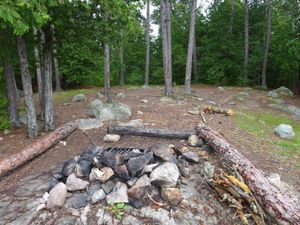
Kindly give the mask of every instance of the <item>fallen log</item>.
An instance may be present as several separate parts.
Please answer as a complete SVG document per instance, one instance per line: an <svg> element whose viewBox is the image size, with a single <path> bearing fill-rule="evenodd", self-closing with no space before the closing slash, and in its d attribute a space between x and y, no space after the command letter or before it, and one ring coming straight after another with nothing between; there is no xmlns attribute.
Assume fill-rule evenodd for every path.
<svg viewBox="0 0 300 225"><path fill-rule="evenodd" d="M0 162L0 177L22 165L30 160L44 152L58 142L63 139L70 135L72 132L76 130L78 126L76 122L70 122L66 124L65 124L58 128L54 131L47 135L39 139L33 143L28 146L20 152L12 155L4 159Z"/></svg>
<svg viewBox="0 0 300 225"><path fill-rule="evenodd" d="M109 134L129 135L140 136L153 137L166 138L183 139L187 139L190 135L197 134L197 132L195 129L186 131L182 131L165 129L159 129L145 128L141 128L126 126L114 125L108 127L107 132Z"/></svg>
<svg viewBox="0 0 300 225"><path fill-rule="evenodd" d="M267 214L272 218L279 224L285 225L287 224L292 225L296 225L300 224L300 210L298 205L287 195L283 193L272 183L265 176L262 171L256 168L253 163L246 158L236 149L229 143L218 133L213 130L204 124L200 124L196 129L198 131L198 135L210 144L219 155L222 159L226 163L230 165L235 165L237 169L243 178L245 182L252 191L254 195Z"/></svg>
<svg viewBox="0 0 300 225"><path fill-rule="evenodd" d="M232 116L234 113L235 112L231 109L228 109L224 108L216 107L209 105L208 106L204 106L203 109L204 113L208 114L215 113L224 114L228 116Z"/></svg>

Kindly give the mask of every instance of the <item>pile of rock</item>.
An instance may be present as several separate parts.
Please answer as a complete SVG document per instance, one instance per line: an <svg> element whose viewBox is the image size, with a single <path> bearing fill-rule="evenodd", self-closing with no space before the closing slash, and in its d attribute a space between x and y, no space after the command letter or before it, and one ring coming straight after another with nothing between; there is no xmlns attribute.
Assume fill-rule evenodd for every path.
<svg viewBox="0 0 300 225"><path fill-rule="evenodd" d="M182 199L181 192L177 185L180 178L181 165L184 163L198 163L200 159L197 153L193 152L182 152L178 150L172 145L155 145L147 149L121 148L107 148L97 147L83 151L81 155L65 162L60 173L54 175L49 185L48 191L43 197L44 201L39 209L46 207L52 209L56 207L61 207L66 204L74 208L80 208L90 204L95 204L105 200L108 204L123 203L127 203L136 208L142 207L149 198L153 199L149 194L150 189L159 195L157 201L161 199L177 205Z"/></svg>

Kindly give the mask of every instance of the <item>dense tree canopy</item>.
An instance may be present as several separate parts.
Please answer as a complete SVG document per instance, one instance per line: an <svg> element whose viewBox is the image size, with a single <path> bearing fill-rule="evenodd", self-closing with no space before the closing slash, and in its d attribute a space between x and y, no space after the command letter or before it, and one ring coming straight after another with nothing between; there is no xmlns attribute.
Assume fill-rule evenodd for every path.
<svg viewBox="0 0 300 225"><path fill-rule="evenodd" d="M78 0L1 0L0 5L0 55L1 61L9 58L12 63L18 89L22 89L21 75L16 45L16 35L24 35L34 93L38 90L34 49L36 45L42 53L43 31L47 24L52 24L55 28L57 55L60 67L61 80L63 89L87 86L104 86L104 68L103 47L104 43L108 43L110 48L110 78L112 86L119 84L120 69L123 68L125 84L133 84L140 85L144 84L145 59L146 51L146 19L142 14L142 10L147 1L103 0L82 1ZM199 82L203 83L223 85L244 85L261 86L262 73L267 27L267 1L253 0L247 1L249 12L249 43L248 80L244 75L244 37L245 25L244 20L245 12L244 1L238 0L224 0L222 1L213 1L205 12L198 3L196 14L195 41L196 42L195 57L197 55L196 70L192 70L192 80L195 84L195 76L199 77ZM300 85L299 65L300 55L299 33L300 29L300 16L299 1L295 0L280 1L272 0L272 10L271 39L266 73L268 88L284 85L299 93ZM171 19L172 59L172 80L178 84L184 84L189 36L191 1L185 0L170 0L172 15ZM149 84L163 84L164 78L161 31L156 36L151 36ZM1 91L0 98L0 110L1 128L8 126L4 118L6 114L5 109L7 102L5 98L3 68L0 72ZM160 5L158 0L150 2L155 8L151 16L151 23L160 25ZM33 27L38 28L38 38L34 40ZM120 45L123 50L123 62L120 62Z"/></svg>

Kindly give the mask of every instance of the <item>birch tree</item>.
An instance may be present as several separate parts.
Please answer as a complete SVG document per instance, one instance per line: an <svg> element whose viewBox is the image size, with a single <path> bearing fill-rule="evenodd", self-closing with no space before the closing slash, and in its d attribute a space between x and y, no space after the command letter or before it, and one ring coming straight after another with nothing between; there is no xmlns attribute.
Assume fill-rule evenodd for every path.
<svg viewBox="0 0 300 225"><path fill-rule="evenodd" d="M147 0L146 9L147 13L146 24L146 55L145 70L144 81L144 85L147 86L149 85L149 76L150 58L150 0Z"/></svg>
<svg viewBox="0 0 300 225"><path fill-rule="evenodd" d="M248 70L249 52L249 9L248 0L244 0L244 78L246 82L248 79Z"/></svg>

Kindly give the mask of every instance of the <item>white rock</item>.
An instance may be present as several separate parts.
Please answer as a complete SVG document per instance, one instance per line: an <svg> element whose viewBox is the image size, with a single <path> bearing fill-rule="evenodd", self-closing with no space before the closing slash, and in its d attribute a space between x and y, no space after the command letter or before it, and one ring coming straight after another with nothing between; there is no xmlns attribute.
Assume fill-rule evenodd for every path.
<svg viewBox="0 0 300 225"><path fill-rule="evenodd" d="M78 124L78 128L82 130L86 130L99 128L103 126L103 124L100 120L91 118L92 119L79 119L76 121Z"/></svg>
<svg viewBox="0 0 300 225"><path fill-rule="evenodd" d="M102 183L104 183L110 179L114 174L114 171L109 167L105 167L100 170L101 175L99 179Z"/></svg>
<svg viewBox="0 0 300 225"><path fill-rule="evenodd" d="M121 93L119 93L116 95L117 96L115 97L120 99L125 97L125 94L124 94L120 92Z"/></svg>
<svg viewBox="0 0 300 225"><path fill-rule="evenodd" d="M279 126L274 129L274 133L280 137L284 139L292 139L295 135L294 131L293 130L292 126L285 124L280 124Z"/></svg>
<svg viewBox="0 0 300 225"><path fill-rule="evenodd" d="M86 189L89 184L89 182L76 177L74 173L72 173L72 174L68 176L66 183L67 189L69 191L74 191Z"/></svg>
<svg viewBox="0 0 300 225"><path fill-rule="evenodd" d="M212 178L214 174L214 170L215 168L212 164L208 162L204 162L204 172L206 177L211 178Z"/></svg>
<svg viewBox="0 0 300 225"><path fill-rule="evenodd" d="M127 203L129 202L128 197L127 191L128 191L127 185L121 182L118 182L115 186L112 191L107 197L106 199L109 204L122 203L122 202Z"/></svg>
<svg viewBox="0 0 300 225"><path fill-rule="evenodd" d="M107 134L103 139L104 142L111 143L118 142L120 139L121 138L120 135L114 134Z"/></svg>
<svg viewBox="0 0 300 225"><path fill-rule="evenodd" d="M60 182L53 188L51 190L49 194L49 196L47 204L47 208L63 207L64 204L66 199L67 192L67 188L65 184L61 182Z"/></svg>
<svg viewBox="0 0 300 225"><path fill-rule="evenodd" d="M146 99L141 99L143 100L139 100L144 103L148 103L149 101Z"/></svg>
<svg viewBox="0 0 300 225"><path fill-rule="evenodd" d="M132 120L128 122L124 123L119 123L119 125L124 126L137 127L141 127L143 126L142 119L134 119L136 120Z"/></svg>
<svg viewBox="0 0 300 225"><path fill-rule="evenodd" d="M79 94L75 95L72 99L72 102L81 102L86 101L86 98L84 94Z"/></svg>
<svg viewBox="0 0 300 225"><path fill-rule="evenodd" d="M161 165L157 167L151 172L150 176L150 180L152 184L162 187L172 187L176 186L178 178L179 178L180 174L177 166L176 165L176 164L170 162L166 162Z"/></svg>
<svg viewBox="0 0 300 225"><path fill-rule="evenodd" d="M143 115L144 113L142 111L138 110L137 113L139 115Z"/></svg>
<svg viewBox="0 0 300 225"><path fill-rule="evenodd" d="M187 142L188 144L189 145L193 147L201 147L203 144L203 140L201 139L196 135L190 135Z"/></svg>
<svg viewBox="0 0 300 225"><path fill-rule="evenodd" d="M92 168L91 172L89 176L89 181L91 182L95 181L100 180L100 179L103 175L103 171L102 173L98 168Z"/></svg>

